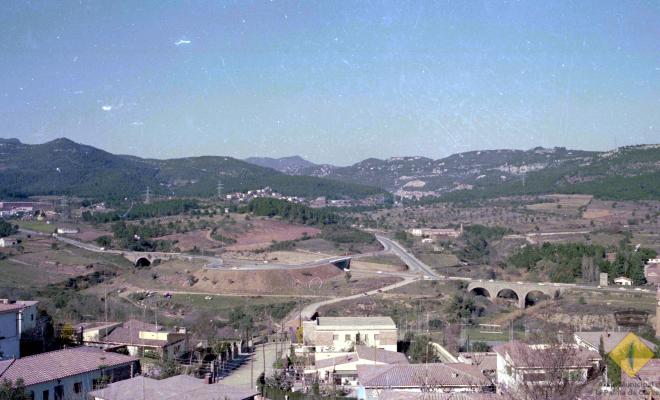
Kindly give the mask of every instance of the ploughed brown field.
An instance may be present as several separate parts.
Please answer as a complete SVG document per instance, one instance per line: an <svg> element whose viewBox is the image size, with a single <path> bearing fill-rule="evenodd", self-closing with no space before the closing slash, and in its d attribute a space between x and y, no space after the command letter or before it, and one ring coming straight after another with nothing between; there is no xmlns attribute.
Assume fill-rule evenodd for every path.
<svg viewBox="0 0 660 400"><path fill-rule="evenodd" d="M251 229L247 232L238 235L233 237L237 242L227 247L227 250L235 251L239 251L259 249L267 247L271 245L273 241L280 241L295 240L301 238L305 232L309 236L314 236L320 233L320 229L302 225L295 225L280 221L272 220L253 220Z"/></svg>

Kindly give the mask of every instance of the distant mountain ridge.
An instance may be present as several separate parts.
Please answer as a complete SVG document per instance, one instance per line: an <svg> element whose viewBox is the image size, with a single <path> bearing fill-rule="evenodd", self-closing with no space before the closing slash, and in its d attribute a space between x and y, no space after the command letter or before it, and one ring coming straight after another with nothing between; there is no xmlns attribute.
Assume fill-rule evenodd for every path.
<svg viewBox="0 0 660 400"><path fill-rule="evenodd" d="M660 145L654 144L622 147L608 152L601 152L538 147L530 150L488 150L460 153L436 160L425 157L393 157L385 160L369 158L350 166L317 165L297 156L278 159L253 157L243 161L231 157L211 156L160 160L113 154L63 138L36 145L23 144L18 139L0 139L0 193L2 197L56 194L64 194L88 197L139 197L148 186L153 194L209 197L217 194L218 181L223 184L225 192L242 191L268 186L285 195L310 197L325 196L329 198L363 198L390 192L405 197L437 197L459 200L523 194L564 193L584 193L612 199L645 199L660 200Z"/></svg>
<svg viewBox="0 0 660 400"><path fill-rule="evenodd" d="M154 195L169 195L211 197L217 195L218 182L222 183L224 192L244 191L269 186L284 195L310 197L325 196L331 198L364 198L370 196L387 194L383 189L353 183L308 176L291 176L271 169L258 166L230 157L216 156L194 157L167 160L145 159L133 156L117 155L89 146L77 143L62 137L43 144L25 144L16 139L0 139L0 197L18 197L34 195L71 195L85 197L109 198L140 197L148 186Z"/></svg>
<svg viewBox="0 0 660 400"><path fill-rule="evenodd" d="M303 169L316 167L317 165L297 155L293 156L279 158L261 157L250 157L243 160L244 161L256 165L277 170L278 171L291 175L304 175L300 173Z"/></svg>
<svg viewBox="0 0 660 400"><path fill-rule="evenodd" d="M561 147L549 148L538 147L528 150L512 150L508 149L473 151L455 154L436 160L421 156L393 157L384 160L371 158L346 167L327 165L317 165L304 168L294 173L381 187L393 193L406 197L429 197L467 198L522 194L561 192L594 194L604 198L627 198L660 199L660 178L660 145L651 144L625 147L606 152L572 150Z"/></svg>

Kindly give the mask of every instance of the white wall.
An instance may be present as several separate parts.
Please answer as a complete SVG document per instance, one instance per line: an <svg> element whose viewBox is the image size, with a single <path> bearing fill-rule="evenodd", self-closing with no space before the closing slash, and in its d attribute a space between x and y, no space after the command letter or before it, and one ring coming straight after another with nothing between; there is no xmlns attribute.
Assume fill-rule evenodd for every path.
<svg viewBox="0 0 660 400"><path fill-rule="evenodd" d="M37 306L35 303L35 305L25 306L22 310L20 314L19 323L19 331L21 334L32 330L36 327L38 317Z"/></svg>
<svg viewBox="0 0 660 400"><path fill-rule="evenodd" d="M44 400L43 391L49 391L48 400L55 400L55 387L59 385L63 385L64 396L63 400L82 400L86 399L86 394L94 389L93 384L94 379L98 379L101 378L102 374L100 370L96 370L85 373L64 378L58 381L51 381L39 384L27 386L26 389L34 393L34 400ZM74 384L78 382L82 383L82 390L79 394L74 392ZM105 374L110 375L112 370L110 367Z"/></svg>
<svg viewBox="0 0 660 400"><path fill-rule="evenodd" d="M379 330L352 329L348 330L338 330L332 331L333 339L332 347L335 352L343 352L353 351L356 344L356 338L359 333L360 337L360 344L396 352L397 348L396 343L387 345L381 343L380 337L381 331ZM330 351L326 346L316 346L316 351ZM374 335L379 335L379 339L376 341Z"/></svg>
<svg viewBox="0 0 660 400"><path fill-rule="evenodd" d="M16 358L20 358L20 340L18 332L17 314L18 310L15 312L10 312L0 313L0 337L4 338L0 340L0 353L2 353L0 359Z"/></svg>

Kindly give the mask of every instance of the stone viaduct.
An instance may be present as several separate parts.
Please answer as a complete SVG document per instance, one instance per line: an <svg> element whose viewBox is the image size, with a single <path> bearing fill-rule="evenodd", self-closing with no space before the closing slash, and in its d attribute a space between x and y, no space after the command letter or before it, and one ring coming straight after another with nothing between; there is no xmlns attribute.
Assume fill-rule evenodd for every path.
<svg viewBox="0 0 660 400"><path fill-rule="evenodd" d="M222 259L215 257L196 255L190 255L178 253L156 252L135 252L127 251L121 253L122 256L132 262L136 266L149 266L156 260L164 261L168 260L179 259L189 261L195 259L199 259L206 263L212 263L215 265L222 265Z"/></svg>
<svg viewBox="0 0 660 400"><path fill-rule="evenodd" d="M517 306L524 309L527 303L532 301L530 295L535 296L539 295L546 296L552 299L568 288L561 286L554 286L553 284L523 283L499 281L474 281L469 283L467 290L477 295L484 296L495 302L498 298L515 298L517 302Z"/></svg>

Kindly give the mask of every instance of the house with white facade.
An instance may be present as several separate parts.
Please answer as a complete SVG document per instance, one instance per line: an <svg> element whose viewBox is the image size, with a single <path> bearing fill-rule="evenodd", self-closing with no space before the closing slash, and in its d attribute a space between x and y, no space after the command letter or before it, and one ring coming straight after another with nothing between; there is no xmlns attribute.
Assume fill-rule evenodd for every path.
<svg viewBox="0 0 660 400"><path fill-rule="evenodd" d="M181 327L172 328L151 324L136 320L130 320L123 323L99 323L87 325L81 324L76 328L83 345L101 348L110 348L125 347L130 355L135 356L154 355L159 357L168 358L174 357L187 350L187 341L188 337L186 329Z"/></svg>
<svg viewBox="0 0 660 400"><path fill-rule="evenodd" d="M602 359L599 353L576 345L529 345L517 341L513 341L497 346L493 349L497 356L497 367L496 374L498 392L516 391L518 385L543 385L552 383L552 377L559 373L568 377L569 381L580 383L586 382L591 375L597 370Z"/></svg>
<svg viewBox="0 0 660 400"><path fill-rule="evenodd" d="M397 328L391 317L319 317L315 320L303 322L303 344L314 347L316 352L351 352L359 345L364 345L394 352L397 350Z"/></svg>
<svg viewBox="0 0 660 400"><path fill-rule="evenodd" d="M0 247L4 248L11 247L15 246L18 243L16 239L8 237L3 237L5 238L0 238Z"/></svg>
<svg viewBox="0 0 660 400"><path fill-rule="evenodd" d="M0 299L0 304L11 304L16 305L19 309L17 319L18 317L18 328L19 338L25 334L28 333L37 327L38 315L39 317L37 306L39 302L30 300L22 300Z"/></svg>
<svg viewBox="0 0 660 400"><path fill-rule="evenodd" d="M16 358L20 357L20 341L19 314L21 309L20 305L9 303L0 303L0 360Z"/></svg>
<svg viewBox="0 0 660 400"><path fill-rule="evenodd" d="M458 396L465 394L493 392L494 388L492 382L485 376L477 366L460 363L428 363L430 364L386 365L361 365L357 366L359 387L357 392L359 400L380 400L385 393L392 398L396 398L395 393L405 394L412 393L431 395L429 399L441 398L443 393L450 393L454 395L445 398L466 398Z"/></svg>
<svg viewBox="0 0 660 400"><path fill-rule="evenodd" d="M632 279L625 277L618 277L614 279L614 283L618 285L625 286L632 286L633 282Z"/></svg>
<svg viewBox="0 0 660 400"><path fill-rule="evenodd" d="M88 392L109 383L131 378L140 373L139 359L133 357L86 347L78 347L44 353L27 357L0 361L0 381L6 380L13 382L22 379L26 389L34 400L83 400Z"/></svg>
<svg viewBox="0 0 660 400"><path fill-rule="evenodd" d="M339 385L355 385L357 382L357 365L367 365L410 364L405 354L361 345L357 345L354 352L340 353L314 353L315 357L315 361L314 366L305 370L305 375L314 374L319 381L327 383L333 382Z"/></svg>

